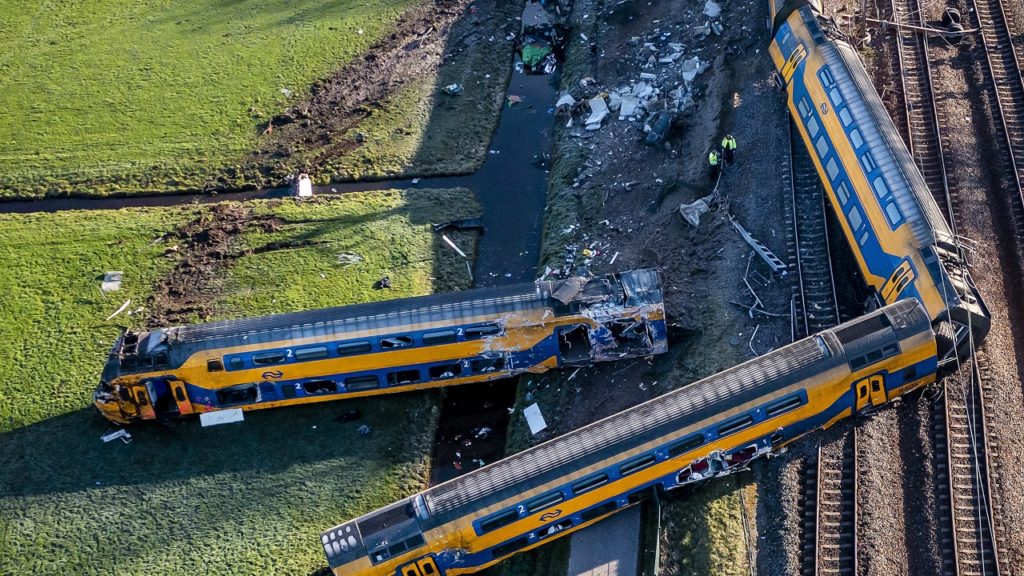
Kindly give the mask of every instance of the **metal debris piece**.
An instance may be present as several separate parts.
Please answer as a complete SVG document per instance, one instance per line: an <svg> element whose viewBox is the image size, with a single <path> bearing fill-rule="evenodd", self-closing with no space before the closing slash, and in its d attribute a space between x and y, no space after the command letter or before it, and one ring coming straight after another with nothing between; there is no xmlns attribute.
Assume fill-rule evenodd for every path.
<svg viewBox="0 0 1024 576"><path fill-rule="evenodd" d="M712 18L717 18L721 16L721 6L713 0L706 0L703 12L707 17Z"/></svg>
<svg viewBox="0 0 1024 576"><path fill-rule="evenodd" d="M442 240L446 243L457 252L460 256L464 258L469 258L447 235L442 235Z"/></svg>
<svg viewBox="0 0 1024 576"><path fill-rule="evenodd" d="M699 226L700 222L700 217L710 211L711 203L713 202L715 194L711 194L688 204L680 204L679 211L682 217L693 226Z"/></svg>
<svg viewBox="0 0 1024 576"><path fill-rule="evenodd" d="M457 83L453 83L448 85L443 88L443 92L448 95L457 96L463 94L464 90L463 86Z"/></svg>
<svg viewBox="0 0 1024 576"><path fill-rule="evenodd" d="M467 218L454 220L441 223L433 224L434 231L439 232L447 229L462 230L479 230L484 233L483 219L479 218Z"/></svg>
<svg viewBox="0 0 1024 576"><path fill-rule="evenodd" d="M121 441L126 444L131 443L132 437L128 431L124 429L120 429L113 432L107 433L101 436L101 440L105 443L118 439L123 440Z"/></svg>
<svg viewBox="0 0 1024 576"><path fill-rule="evenodd" d="M597 130L601 128L601 124L604 118L609 114L609 110L604 98L600 96L597 96L588 101L592 112L585 122L586 130Z"/></svg>
<svg viewBox="0 0 1024 576"><path fill-rule="evenodd" d="M730 215L730 220L734 226L743 238L761 257L769 266L775 272L784 277L787 273L787 267L769 248L756 239L752 237L746 229L741 226L735 218Z"/></svg>
<svg viewBox="0 0 1024 576"><path fill-rule="evenodd" d="M120 289L123 277L123 272L119 271L111 271L105 273L100 288L104 292L110 292L117 291Z"/></svg>
<svg viewBox="0 0 1024 576"><path fill-rule="evenodd" d="M130 304L131 300L129 299L124 302L114 313L107 317L105 321L109 321L124 311Z"/></svg>
<svg viewBox="0 0 1024 576"><path fill-rule="evenodd" d="M538 404L534 403L524 409L523 413L527 421L532 435L535 435L547 428L547 426Z"/></svg>
<svg viewBox="0 0 1024 576"><path fill-rule="evenodd" d="M363 261L363 257L357 254L351 253L341 253L337 255L337 263L344 266L348 266L359 263Z"/></svg>

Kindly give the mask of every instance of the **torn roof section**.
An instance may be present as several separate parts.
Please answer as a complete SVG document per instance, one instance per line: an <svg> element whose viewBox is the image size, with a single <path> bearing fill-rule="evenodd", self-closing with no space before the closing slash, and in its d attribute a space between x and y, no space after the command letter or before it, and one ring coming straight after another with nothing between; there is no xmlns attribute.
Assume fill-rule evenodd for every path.
<svg viewBox="0 0 1024 576"><path fill-rule="evenodd" d="M630 307L661 303L662 298L660 270L655 269L640 269L601 277L585 276L573 276L563 280L546 282L550 285L551 297L567 305L575 303L586 306L596 304L614 304Z"/></svg>

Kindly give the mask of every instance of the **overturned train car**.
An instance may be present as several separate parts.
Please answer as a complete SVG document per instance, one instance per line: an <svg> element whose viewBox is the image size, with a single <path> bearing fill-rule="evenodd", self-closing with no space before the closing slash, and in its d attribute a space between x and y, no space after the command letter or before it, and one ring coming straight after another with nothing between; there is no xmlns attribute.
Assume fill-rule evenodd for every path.
<svg viewBox="0 0 1024 576"><path fill-rule="evenodd" d="M875 90L855 49L832 32L829 22L820 17L820 5L814 0L770 0L773 36L769 51L787 93L789 113L814 163L863 278L883 305L909 297L922 301L939 335L940 360L948 363L971 354L973 344L982 341L990 327L990 315L968 271L965 255Z"/></svg>
<svg viewBox="0 0 1024 576"><path fill-rule="evenodd" d="M749 361L429 489L321 533L321 543L331 569L336 576L435 576L475 572L514 554L534 548L596 522L639 501L656 490L671 490L739 470L755 459L776 452L799 437L853 415L875 409L912 390L935 381L937 368L936 340L928 313L916 300L908 299Z"/></svg>
<svg viewBox="0 0 1024 576"><path fill-rule="evenodd" d="M492 380L523 373L661 353L668 349L660 271L643 269L595 278L574 277L561 281L548 281L237 320L124 333L114 345L93 398L104 417L121 424L236 408L252 410Z"/></svg>

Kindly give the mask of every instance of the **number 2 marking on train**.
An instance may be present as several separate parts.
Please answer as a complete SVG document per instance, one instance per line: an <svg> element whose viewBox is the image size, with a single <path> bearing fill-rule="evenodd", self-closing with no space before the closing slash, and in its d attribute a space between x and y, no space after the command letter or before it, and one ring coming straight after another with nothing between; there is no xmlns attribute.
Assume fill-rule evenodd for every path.
<svg viewBox="0 0 1024 576"><path fill-rule="evenodd" d="M526 510L525 506L523 505L518 505L517 508L517 512L521 515L525 514Z"/></svg>

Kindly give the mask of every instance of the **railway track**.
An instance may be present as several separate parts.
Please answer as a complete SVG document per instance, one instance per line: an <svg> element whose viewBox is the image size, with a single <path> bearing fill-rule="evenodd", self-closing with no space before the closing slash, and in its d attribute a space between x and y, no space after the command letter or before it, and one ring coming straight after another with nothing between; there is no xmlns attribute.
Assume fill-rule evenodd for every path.
<svg viewBox="0 0 1024 576"><path fill-rule="evenodd" d="M940 535L939 540L942 574L954 576L984 575L992 576L1007 572L1001 562L1000 520L993 503L991 474L994 451L986 422L985 400L991 396L979 357L976 353L971 362L943 381L940 397L933 403L931 411ZM952 231L956 235L960 204L956 189L949 173L943 138L944 119L936 103L930 70L928 36L901 27L895 33L904 117L896 116L912 154ZM922 12L918 0L890 0L893 21L923 27ZM1016 219L1019 231L1024 221L1024 211ZM1016 188L1020 192L1020 177Z"/></svg>
<svg viewBox="0 0 1024 576"><path fill-rule="evenodd" d="M805 463L804 474L802 517L804 527L801 572L803 576L840 575L857 575L857 557L858 493L857 430L854 426L841 440L826 446L819 445L817 454Z"/></svg>
<svg viewBox="0 0 1024 576"><path fill-rule="evenodd" d="M791 210L787 216L789 227L793 232L789 246L789 265L795 279L792 298L793 340L802 338L839 324L839 318L827 231L825 211L825 193L818 174L797 132L790 123L789 132L791 148L789 177Z"/></svg>
<svg viewBox="0 0 1024 576"><path fill-rule="evenodd" d="M832 267L826 220L825 192L818 174L796 130L790 123L789 134L791 147L789 179L791 204L787 219L792 233L789 249L789 265L794 278L792 306L793 338L798 339L837 325L840 320ZM820 446L816 455L804 463L804 497L801 504L803 525L802 573L806 576L856 574L856 501L856 433L852 430L838 445Z"/></svg>
<svg viewBox="0 0 1024 576"><path fill-rule="evenodd" d="M1021 74L1020 60L1013 42L1013 36L1002 0L971 0L980 30L989 76L994 86L995 104L994 112L997 130L1001 127L1002 141L1000 145L1006 152L1009 171L1009 190L1018 237L1024 237L1024 79Z"/></svg>

